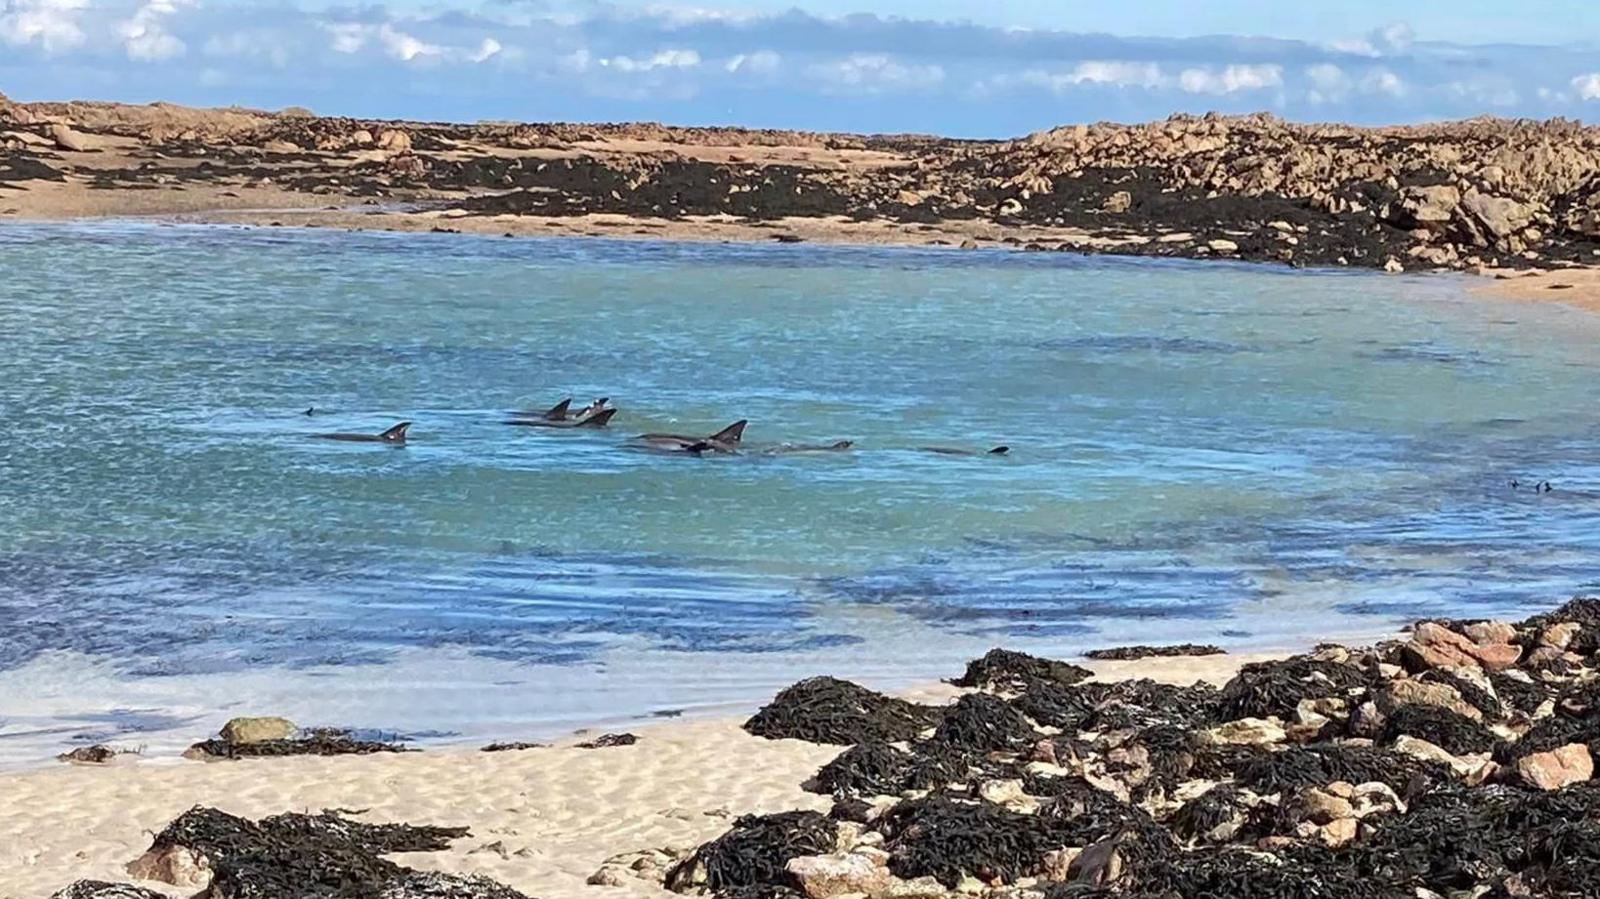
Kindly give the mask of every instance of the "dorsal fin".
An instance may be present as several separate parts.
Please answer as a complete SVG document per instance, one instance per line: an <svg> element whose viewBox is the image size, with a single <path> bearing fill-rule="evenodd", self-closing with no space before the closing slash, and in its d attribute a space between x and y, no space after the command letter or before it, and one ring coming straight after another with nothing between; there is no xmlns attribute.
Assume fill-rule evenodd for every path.
<svg viewBox="0 0 1600 899"><path fill-rule="evenodd" d="M567 416L570 406L573 400L569 396L545 412L543 417L547 420L556 421L564 420Z"/></svg>
<svg viewBox="0 0 1600 899"><path fill-rule="evenodd" d="M581 425L583 427L605 427L613 416L617 413L618 409L612 408L610 409L605 409L584 419Z"/></svg>
<svg viewBox="0 0 1600 899"><path fill-rule="evenodd" d="M407 430L411 426L411 422L407 421L396 424L379 435L382 440L386 442L397 443L405 443Z"/></svg>
<svg viewBox="0 0 1600 899"><path fill-rule="evenodd" d="M740 443L743 433L748 423L747 420L740 420L707 438L708 441L732 444Z"/></svg>
<svg viewBox="0 0 1600 899"><path fill-rule="evenodd" d="M854 444L854 440L841 440L834 443L831 447L831 449L840 450L844 450L852 448Z"/></svg>
<svg viewBox="0 0 1600 899"><path fill-rule="evenodd" d="M1009 451L1009 446L1001 445L1002 446L997 446L988 451L988 454L995 455L1006 455Z"/></svg>

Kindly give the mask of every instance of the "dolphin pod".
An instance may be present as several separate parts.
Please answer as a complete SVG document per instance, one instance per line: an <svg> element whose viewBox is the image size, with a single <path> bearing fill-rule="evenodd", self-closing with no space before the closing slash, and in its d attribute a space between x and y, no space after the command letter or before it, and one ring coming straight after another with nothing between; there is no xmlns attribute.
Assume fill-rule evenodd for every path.
<svg viewBox="0 0 1600 899"><path fill-rule="evenodd" d="M638 435L628 442L635 447L662 453L699 456L740 454L747 420L741 419L714 433L705 436L668 433L649 433ZM576 413L571 410L573 398L567 397L548 409L511 412L503 423L508 425L552 429L605 429L618 411L607 397L598 398ZM378 434L358 433L326 433L310 435L317 439L405 446L410 422L406 420ZM840 440L830 443L787 443L761 448L757 453L770 456L795 454L848 452L854 449L855 441ZM919 451L949 456L999 456L1009 453L1009 447L1004 445L985 450L938 446L917 447ZM314 409L307 409L306 415L314 414Z"/></svg>

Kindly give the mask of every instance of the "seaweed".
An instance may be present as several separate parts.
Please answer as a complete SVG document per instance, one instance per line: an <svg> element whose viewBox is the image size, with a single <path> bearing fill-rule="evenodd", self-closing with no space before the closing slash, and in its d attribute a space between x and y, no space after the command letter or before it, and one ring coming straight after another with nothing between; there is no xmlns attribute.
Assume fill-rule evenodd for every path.
<svg viewBox="0 0 1600 899"><path fill-rule="evenodd" d="M234 743L217 737L192 745L185 755L219 759L257 758L263 757L359 755L413 751L401 743L361 739L349 731L333 729L316 729L298 738L241 743Z"/></svg>
<svg viewBox="0 0 1600 899"><path fill-rule="evenodd" d="M57 756L58 761L85 764L105 764L114 760L122 751L100 744L79 747Z"/></svg>
<svg viewBox="0 0 1600 899"><path fill-rule="evenodd" d="M237 899L392 899L435 897L454 899L523 899L522 894L489 879L415 871L381 858L390 853L443 851L469 831L465 828L355 822L335 815L283 814L253 822L214 809L198 807L183 814L154 838L152 852L180 846L205 857L214 875L209 894Z"/></svg>
<svg viewBox="0 0 1600 899"><path fill-rule="evenodd" d="M813 743L851 745L875 741L894 742L914 739L939 721L941 710L885 696L850 682L828 677L818 677L799 682L785 689L743 725L750 734L771 739L798 739Z"/></svg>
<svg viewBox="0 0 1600 899"><path fill-rule="evenodd" d="M1186 644L1170 645L1138 645L1092 650L1084 653L1085 658L1093 660L1104 660L1127 661L1161 657L1200 657L1226 654L1225 650L1214 645Z"/></svg>
<svg viewBox="0 0 1600 899"><path fill-rule="evenodd" d="M992 751L1014 749L1037 740L1038 734L1022 714L998 697L985 693L974 693L962 697L946 711L931 740L949 747L972 751Z"/></svg>
<svg viewBox="0 0 1600 899"><path fill-rule="evenodd" d="M903 751L885 743L875 742L851 747L823 766L808 787L814 791L829 794L839 798L896 794L915 789L925 789L950 782L957 778L957 770L945 759Z"/></svg>
<svg viewBox="0 0 1600 899"><path fill-rule="evenodd" d="M1024 691L1010 701L1013 706L1038 723L1070 732L1083 729L1081 725L1090 717L1099 701L1094 694L1079 687L1062 684L1058 682L1036 680L1028 684Z"/></svg>
<svg viewBox="0 0 1600 899"><path fill-rule="evenodd" d="M132 885L91 880L80 880L53 894L50 899L169 899L164 894Z"/></svg>
<svg viewBox="0 0 1600 899"><path fill-rule="evenodd" d="M1489 674L1490 682L1501 701L1524 714L1533 714L1549 695L1547 689L1538 683L1503 671Z"/></svg>
<svg viewBox="0 0 1600 899"><path fill-rule="evenodd" d="M1346 664L1303 657L1248 664L1222 688L1219 709L1223 720L1275 716L1286 719L1291 718L1302 700L1329 697L1347 699L1352 691L1368 686L1369 675L1359 669Z"/></svg>
<svg viewBox="0 0 1600 899"><path fill-rule="evenodd" d="M964 876L972 876L987 882L1000 881L1008 883L1037 872L1045 853L1061 846L1035 816L1021 814L990 803L961 801L942 796L904 802L881 818L878 826L886 838L885 847L890 853L890 872L907 880L930 875L952 890Z"/></svg>
<svg viewBox="0 0 1600 899"><path fill-rule="evenodd" d="M1392 750L1334 744L1313 744L1260 754L1243 764L1236 773L1239 782L1262 794L1278 793L1284 790L1312 786L1320 787L1336 781L1352 783L1382 782L1403 796L1450 777L1449 770L1436 763L1425 762Z"/></svg>
<svg viewBox="0 0 1600 899"><path fill-rule="evenodd" d="M794 811L769 815L752 815L739 818L728 832L701 847L691 856L668 872L665 883L670 889L681 893L701 884L718 895L771 896L767 888L794 889L795 885L785 867L792 858L823 854L834 850L837 838L837 824L818 812ZM751 888L764 890L755 894L743 891Z"/></svg>
<svg viewBox="0 0 1600 899"><path fill-rule="evenodd" d="M1497 736L1483 725L1455 712L1436 706L1420 704L1410 704L1399 707L1388 715L1380 739L1386 743L1391 743L1403 734L1416 737L1438 746L1455 755L1493 751L1498 741Z"/></svg>
<svg viewBox="0 0 1600 899"><path fill-rule="evenodd" d="M1093 672L1069 663L1041 658L1018 652L996 648L979 659L969 662L963 675L951 682L954 686L981 689L994 689L1015 692L1022 692L1030 682L1037 680L1073 685L1092 677Z"/></svg>
<svg viewBox="0 0 1600 899"><path fill-rule="evenodd" d="M577 748L586 749L600 749L636 745L640 739L635 735L630 733L621 733L619 734L605 734L593 740L577 744Z"/></svg>
<svg viewBox="0 0 1600 899"><path fill-rule="evenodd" d="M548 744L533 742L497 742L484 746L480 751L489 753L497 752L520 751L541 748L548 748Z"/></svg>
<svg viewBox="0 0 1600 899"><path fill-rule="evenodd" d="M1085 684L1083 689L1098 700L1094 709L1081 723L1081 729L1098 731L1133 729L1167 725L1195 728L1202 728L1218 722L1219 693L1215 687L1204 683L1181 686L1140 679L1107 684Z"/></svg>

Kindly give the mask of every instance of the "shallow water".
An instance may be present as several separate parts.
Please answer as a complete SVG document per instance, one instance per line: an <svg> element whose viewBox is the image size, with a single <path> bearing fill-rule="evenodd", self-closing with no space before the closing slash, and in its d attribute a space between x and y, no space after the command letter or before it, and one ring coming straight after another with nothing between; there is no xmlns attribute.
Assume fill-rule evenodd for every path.
<svg viewBox="0 0 1600 899"><path fill-rule="evenodd" d="M1098 644L1183 638L1246 647L1387 627L1424 614L1516 614L1593 587L1600 576L1600 411L1593 402L1598 320L1562 307L1468 299L1460 280L1001 253L544 240L97 224L0 228L0 606L0 749L113 732L205 731L227 709L292 708L318 722L480 735L529 732L678 705L749 704L792 675L826 669L899 684L949 674L960 658L997 642L1064 654ZM709 432L748 417L747 445L856 440L852 453L687 459L630 450L624 438L643 431ZM609 433L548 432L502 425L505 410L547 406L565 396L613 396L622 410ZM378 431L402 419L415 421L406 449L317 441L316 431ZM983 448L1012 445L1009 458L933 456L922 445ZM1551 495L1508 486L1550 479Z"/></svg>

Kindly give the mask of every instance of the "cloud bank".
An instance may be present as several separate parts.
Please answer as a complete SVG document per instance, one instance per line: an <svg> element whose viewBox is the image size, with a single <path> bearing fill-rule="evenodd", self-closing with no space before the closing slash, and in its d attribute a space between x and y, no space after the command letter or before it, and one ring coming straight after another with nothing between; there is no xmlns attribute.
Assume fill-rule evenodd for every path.
<svg viewBox="0 0 1600 899"><path fill-rule="evenodd" d="M328 114L450 119L601 120L644 119L683 123L1008 136L1071 121L1153 119L1177 112L1265 110L1294 119L1388 123L1492 115L1600 119L1600 55L1594 47L1435 43L1408 24L1393 24L1320 42L1223 35L1195 38L1123 36L886 17L661 7L643 10L594 2L573 6L550 0L487 0L425 11L396 5L331 6L304 0L0 0L0 92L31 99L72 97L274 107L300 104Z"/></svg>

